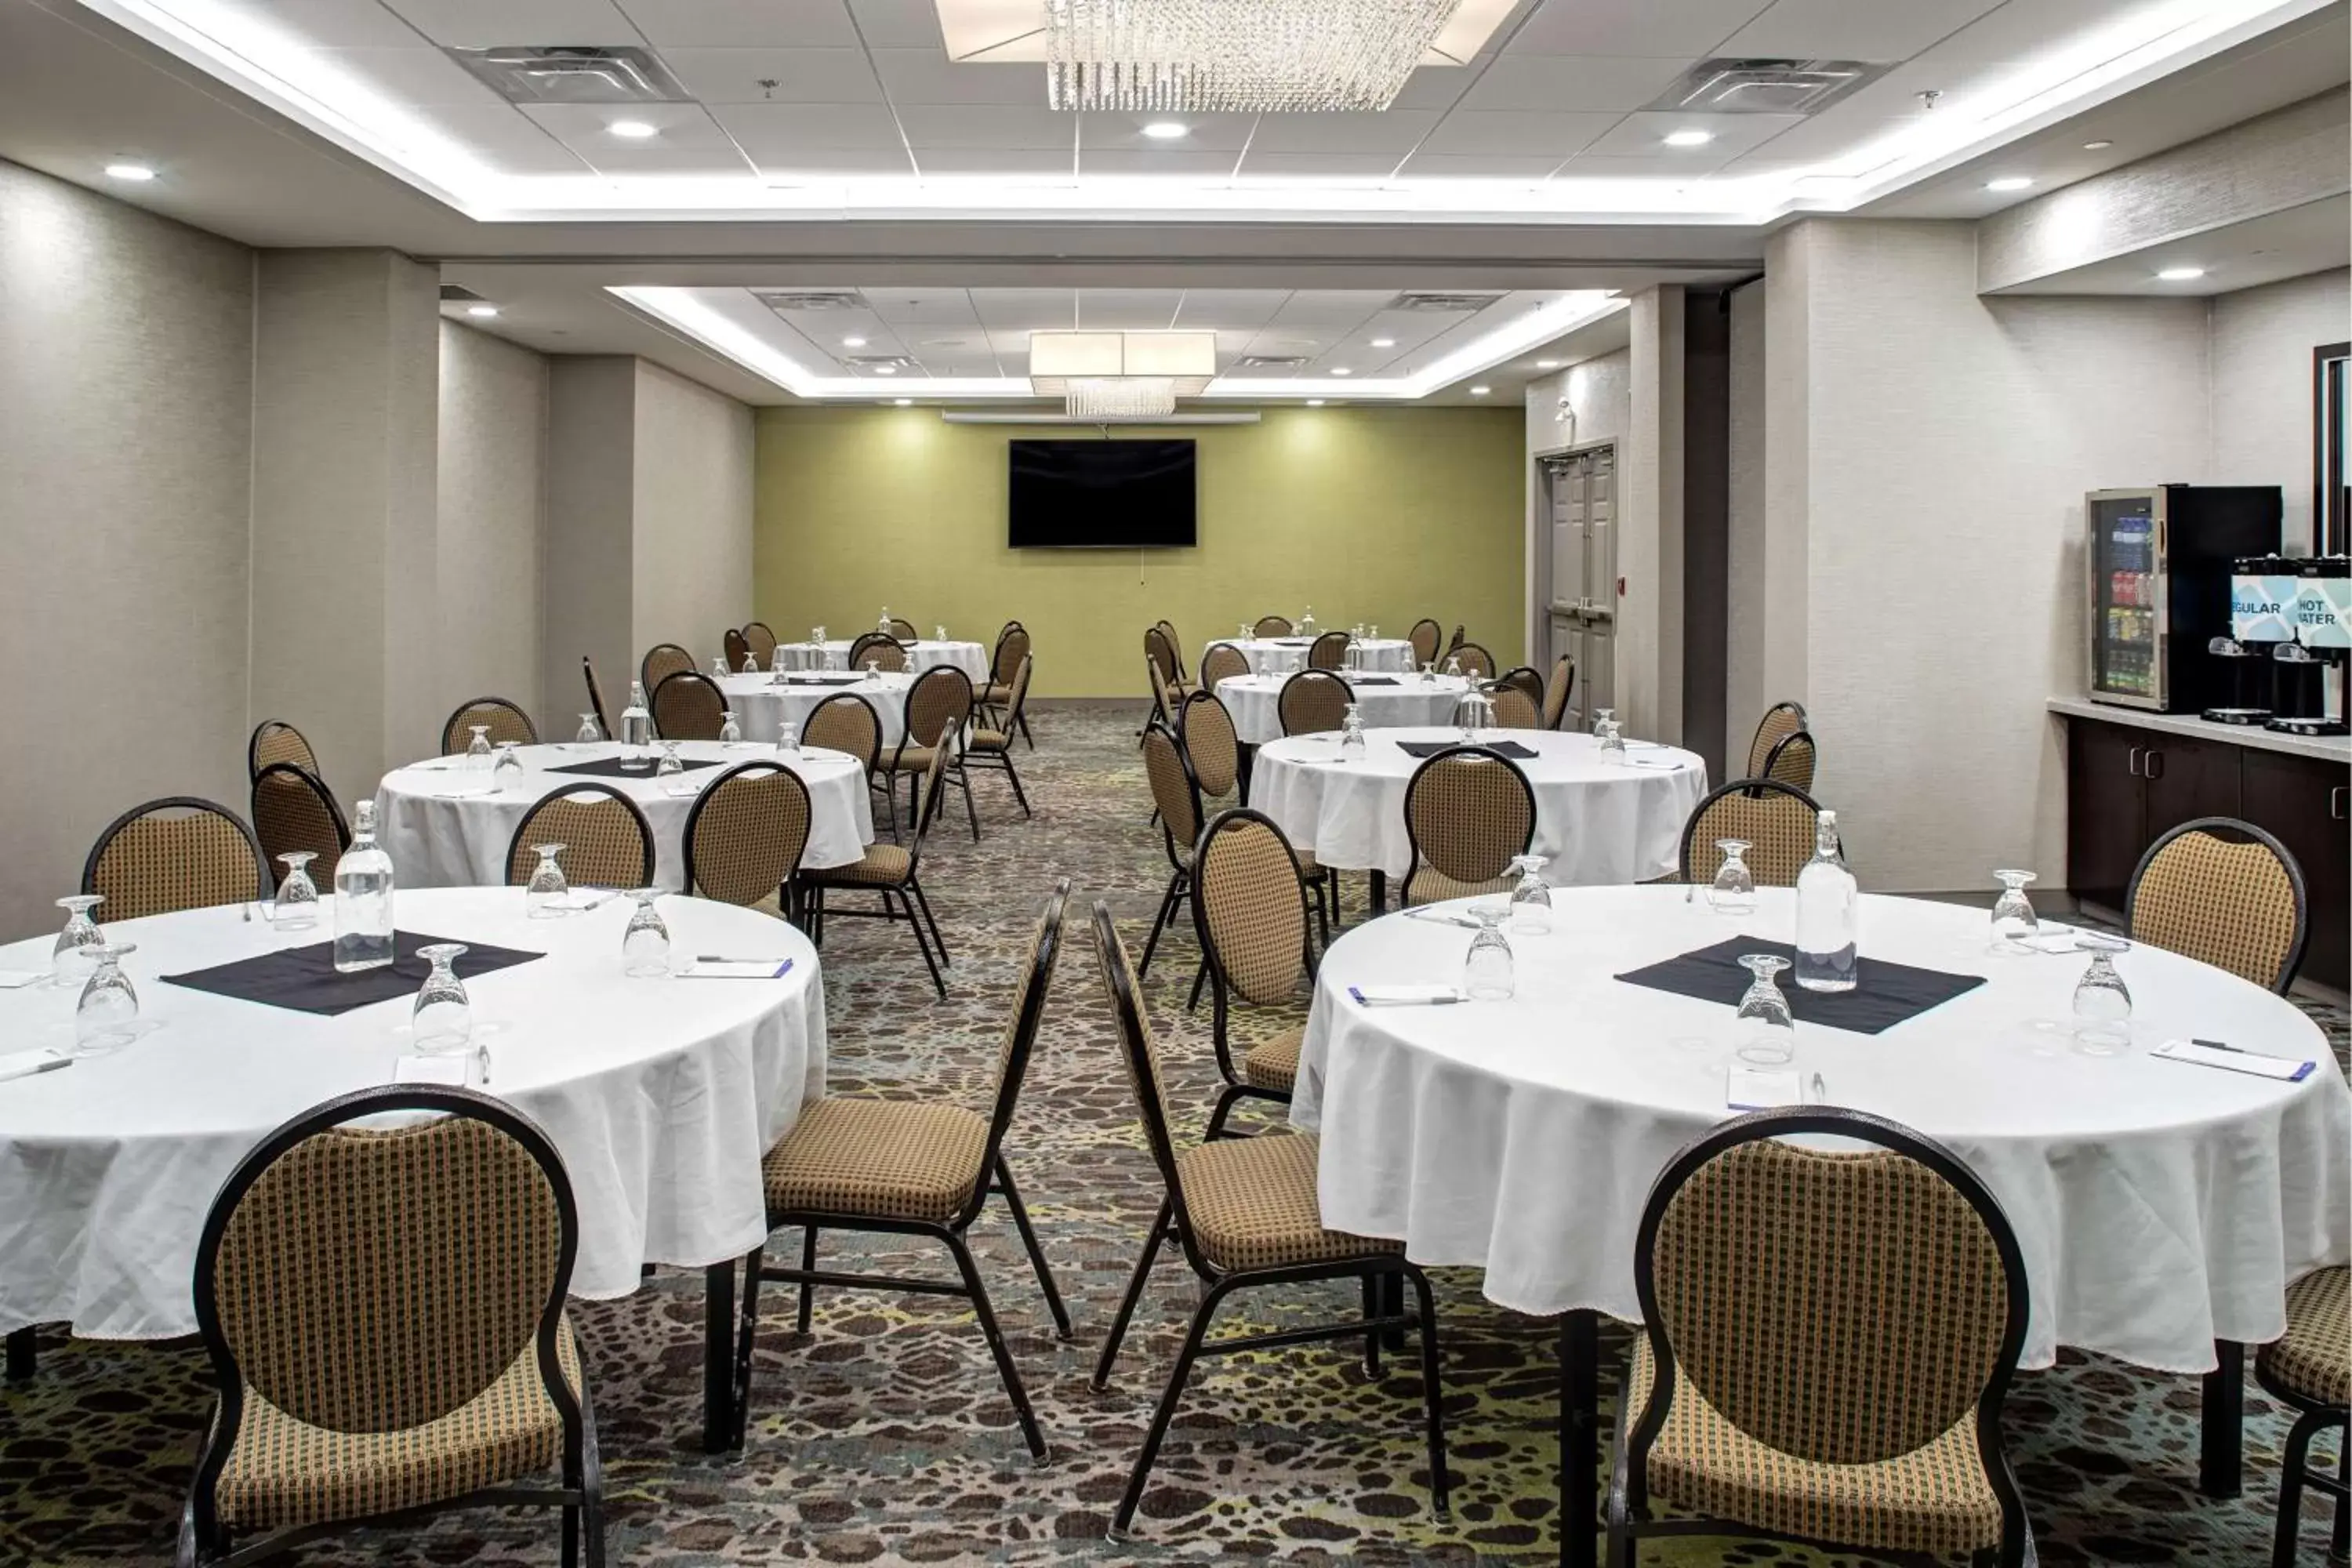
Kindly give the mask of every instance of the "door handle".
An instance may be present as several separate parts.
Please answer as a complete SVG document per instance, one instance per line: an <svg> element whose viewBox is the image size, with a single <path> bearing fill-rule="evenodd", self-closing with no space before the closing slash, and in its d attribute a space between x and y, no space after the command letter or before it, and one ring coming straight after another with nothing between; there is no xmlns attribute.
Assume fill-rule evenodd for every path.
<svg viewBox="0 0 2352 1568"><path fill-rule="evenodd" d="M2352 796L2352 786L2338 785L2332 787L2329 793L2329 814L2331 819L2341 820L2346 819L2347 796Z"/></svg>
<svg viewBox="0 0 2352 1568"><path fill-rule="evenodd" d="M2147 752L2144 776L2150 779L2160 779L2163 775L2162 764L2164 754L2160 750L2151 748Z"/></svg>
<svg viewBox="0 0 2352 1568"><path fill-rule="evenodd" d="M2128 749L2127 759L2127 775L2132 776L2140 776L2139 758L2143 748L2137 746L2133 746Z"/></svg>

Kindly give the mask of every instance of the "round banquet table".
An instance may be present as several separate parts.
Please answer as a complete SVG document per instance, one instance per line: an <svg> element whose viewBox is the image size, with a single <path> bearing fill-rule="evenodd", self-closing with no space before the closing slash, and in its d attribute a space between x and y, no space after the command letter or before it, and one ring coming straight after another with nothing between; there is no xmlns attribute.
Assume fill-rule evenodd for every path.
<svg viewBox="0 0 2352 1568"><path fill-rule="evenodd" d="M781 980L627 979L621 969L622 934L634 907L625 897L560 920L529 919L520 889L400 890L395 906L399 929L545 955L477 976L459 959L488 1077L472 1080L539 1123L562 1153L579 1207L581 1235L572 1293L607 1299L635 1292L645 1263L712 1267L745 1254L767 1234L761 1158L824 1085L825 1003L817 954L803 934L771 915L677 896L658 901L677 953L791 958ZM282 1121L336 1095L391 1081L408 1044L409 994L329 1016L174 985L163 978L265 952L331 941L331 899L312 931L283 934L234 905L105 925L109 937L138 944L124 966L141 996L140 1038L65 1069L0 1082L0 1331L61 1321L90 1338L159 1338L195 1332L190 1285L202 1226L215 1192L243 1157ZM0 991L0 1033L12 1051L72 1045L76 991L43 985ZM47 969L50 937L0 947L0 967Z"/></svg>
<svg viewBox="0 0 2352 1568"><path fill-rule="evenodd" d="M1824 1101L1892 1118L1945 1143L1988 1184L2018 1234L2032 1297L2022 1365L2047 1367L2063 1343L2168 1372L2201 1373L2214 1367L2216 1341L2263 1343L2284 1331L2284 1288L2301 1274L2352 1257L2352 1096L2317 1026L2285 999L2198 962L2139 944L2116 960L2136 1002L2127 1052L2087 1057L2072 1047L2071 1002L2084 956L1990 953L1985 911L1929 901L1865 895L1859 925L1863 956L1988 978L1988 983L1872 1037L1800 1021L1793 1066ZM1588 1309L1639 1321L1633 1263L1635 1234L1654 1177L1689 1140L1726 1119L1736 982L1718 1003L1639 986L1612 976L1740 935L1787 941L1793 929L1793 892L1763 889L1754 915L1722 917L1678 887L1584 889L1556 897L1550 933L1514 937L1516 995L1506 1003L1368 1008L1348 998L1350 984L1457 982L1469 932L1399 914L1361 926L1335 942L1320 965L1291 1117L1321 1133L1319 1185L1324 1221L1337 1230L1402 1239L1416 1262L1483 1267L1489 1299L1530 1314ZM2320 1064L2302 1083L2291 1083L2156 1059L2147 1053L2166 1039L2193 1037Z"/></svg>
<svg viewBox="0 0 2352 1568"><path fill-rule="evenodd" d="M1367 729L1399 728L1424 729L1445 725L1470 683L1465 679L1439 677L1428 680L1418 675L1372 676L1394 684L1365 684L1361 672L1334 672L1349 683ZM1278 696L1291 675L1254 674L1229 678L1218 683L1215 693L1233 717L1237 737L1244 743L1259 746L1283 738Z"/></svg>
<svg viewBox="0 0 2352 1568"><path fill-rule="evenodd" d="M674 795L650 773L618 777L553 773L549 769L619 757L625 750L615 743L575 743L519 747L525 772L520 785L492 792L487 772L465 767L458 757L440 758L391 772L383 777L375 798L379 838L393 859L400 888L501 885L507 880L507 851L526 811L547 794L569 786L599 784L618 787L644 811L656 837L656 884L671 892L683 888L685 823L696 796ZM848 754L815 747L784 756L770 743L680 742L681 759L718 764L684 772L698 792L735 765L756 761L781 763L803 778L811 797L811 826L802 866L819 868L855 863L874 837L871 804L862 764Z"/></svg>
<svg viewBox="0 0 2352 1568"><path fill-rule="evenodd" d="M1535 792L1538 817L1530 853L1546 856L1543 878L1560 887L1629 883L1675 873L1683 826L1707 790L1705 763L1692 752L1633 742L1625 764L1604 763L1592 735L1572 732L1510 730L1482 731L1538 752L1537 758L1517 762ZM1449 727L1370 731L1363 762L1339 763L1337 734L1295 736L1263 744L1256 752L1249 788L1249 804L1268 815L1294 844L1310 849L1321 865L1401 878L1411 869L1412 857L1402 809L1409 781L1424 760L1401 749L1402 742L1458 743L1459 731Z"/></svg>
<svg viewBox="0 0 2352 1568"><path fill-rule="evenodd" d="M798 731L804 729L810 713L822 702L844 692L862 698L873 709L880 726L881 743L885 755L897 745L903 731L906 694L916 678L913 674L877 673L848 685L816 685L820 679L845 680L843 675L786 677L782 684L767 675L736 675L719 682L724 697L735 713L747 741L773 744L787 721Z"/></svg>
<svg viewBox="0 0 2352 1568"><path fill-rule="evenodd" d="M1204 646L1203 654L1220 642L1236 648L1247 661L1253 674L1286 675L1302 669L1316 637L1265 638L1251 637L1218 638ZM1360 661L1359 668L1375 672L1397 672L1413 668L1410 640L1394 638L1364 638L1354 643Z"/></svg>
<svg viewBox="0 0 2352 1568"><path fill-rule="evenodd" d="M970 641L922 639L902 645L907 650L909 672L917 674L942 664L961 669L979 688L988 680L990 651L982 644ZM780 643L771 664L787 669L846 669L854 639L832 639L814 649L806 642Z"/></svg>

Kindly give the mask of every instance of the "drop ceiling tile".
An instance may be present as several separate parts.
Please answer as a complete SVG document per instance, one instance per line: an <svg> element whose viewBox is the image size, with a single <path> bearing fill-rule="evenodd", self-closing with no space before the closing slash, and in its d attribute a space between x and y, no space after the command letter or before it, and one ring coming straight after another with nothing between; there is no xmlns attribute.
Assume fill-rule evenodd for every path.
<svg viewBox="0 0 2352 1568"><path fill-rule="evenodd" d="M872 47L924 47L944 50L944 43L934 0L848 0L850 11L864 41Z"/></svg>
<svg viewBox="0 0 2352 1568"><path fill-rule="evenodd" d="M487 166L507 175L542 175L580 174L591 172L589 163L515 108L500 100L484 103L436 105L419 109L417 117L473 153Z"/></svg>
<svg viewBox="0 0 2352 1568"><path fill-rule="evenodd" d="M616 0L648 41L659 47L856 47L860 41L843 0Z"/></svg>
<svg viewBox="0 0 2352 1568"><path fill-rule="evenodd" d="M1507 179L1539 181L1562 161L1559 157L1502 154L1458 154L1415 153L1398 169L1396 177L1402 179Z"/></svg>
<svg viewBox="0 0 2352 1568"><path fill-rule="evenodd" d="M1990 10L1927 53L1930 58L1979 61L2028 59L2066 40L2115 23L2141 8L2141 0L2011 0Z"/></svg>
<svg viewBox="0 0 2352 1568"><path fill-rule="evenodd" d="M917 145L913 153L919 173L927 176L985 174L1026 175L1068 180L1076 177L1075 151L1066 148L1006 148L962 145Z"/></svg>
<svg viewBox="0 0 2352 1568"><path fill-rule="evenodd" d="M386 5L439 46L475 47L519 44L549 44L609 46L641 44L645 39L611 0L383 0Z"/></svg>
<svg viewBox="0 0 2352 1568"><path fill-rule="evenodd" d="M1269 323L1269 331L1304 331L1327 334L1334 331L1352 331L1379 311L1394 296L1391 290L1328 289L1304 289L1295 291Z"/></svg>
<svg viewBox="0 0 2352 1568"><path fill-rule="evenodd" d="M1421 66L1411 73L1403 89L1389 108L1392 110L1445 110L1454 104L1494 56L1484 54L1461 66Z"/></svg>
<svg viewBox="0 0 2352 1568"><path fill-rule="evenodd" d="M1567 56L1701 58L1718 53L1717 46L1767 8L1771 0L1674 0L1674 4L1642 4L1635 0L1597 5L1593 0L1544 0L1506 46L1505 53Z"/></svg>
<svg viewBox="0 0 2352 1568"><path fill-rule="evenodd" d="M693 104L644 104L635 105L534 104L519 106L518 110L561 141L601 174L750 174L745 154L701 106ZM656 137L635 141L614 136L606 127L621 118L643 121L660 128Z"/></svg>
<svg viewBox="0 0 2352 1568"><path fill-rule="evenodd" d="M1153 115L1097 112L1080 115L1079 145L1087 151L1116 149L1179 152L1236 152L1249 144L1258 116L1247 114ZM1163 141L1146 137L1141 131L1146 124L1171 121L1186 125L1189 133L1181 138Z"/></svg>
<svg viewBox="0 0 2352 1568"><path fill-rule="evenodd" d="M1400 153L1330 153L1271 152L1253 147L1242 161L1241 174L1244 177L1307 179L1360 184L1376 184L1388 175L1401 160Z"/></svg>
<svg viewBox="0 0 2352 1568"><path fill-rule="evenodd" d="M1804 116L1772 114L1717 114L1696 115L1651 112L1628 115L1582 151L1597 155L1656 157L1675 166L1695 170L1716 167L1730 158L1759 147L1783 132L1806 122ZM1666 135L1685 129L1709 132L1714 140L1693 149L1667 145Z"/></svg>
<svg viewBox="0 0 2352 1568"><path fill-rule="evenodd" d="M1554 163L1586 147L1617 123L1622 117L1614 112L1549 114L1529 111L1487 111L1462 110L1447 115L1420 144L1418 153L1538 156L1549 155Z"/></svg>
<svg viewBox="0 0 2352 1568"><path fill-rule="evenodd" d="M1355 154L1387 153L1401 154L1413 147L1436 123L1441 116L1430 110L1391 110L1381 112L1278 113L1261 115L1250 146L1252 153L1281 153Z"/></svg>
<svg viewBox="0 0 2352 1568"><path fill-rule="evenodd" d="M709 112L761 164L791 165L793 153L811 149L887 149L903 153L905 142L888 108L878 105L806 105L761 103L717 105Z"/></svg>
<svg viewBox="0 0 2352 1568"><path fill-rule="evenodd" d="M292 41L324 47L415 47L425 42L410 25L375 0L247 0L243 11L273 23Z"/></svg>
<svg viewBox="0 0 2352 1568"><path fill-rule="evenodd" d="M1100 149L1081 147L1078 165L1082 175L1112 177L1151 176L1183 176L1194 179L1231 174L1240 160L1237 151L1189 151Z"/></svg>
<svg viewBox="0 0 2352 1568"><path fill-rule="evenodd" d="M1897 61L1911 58L1994 8L1996 0L1779 0L1775 5L1725 42L1718 52L1727 56L1818 58Z"/></svg>
<svg viewBox="0 0 2352 1568"><path fill-rule="evenodd" d="M972 306L1000 348L1004 341L997 333L1021 334L1036 328L1070 326L1074 294L1066 289L985 288L970 290Z"/></svg>
<svg viewBox="0 0 2352 1568"><path fill-rule="evenodd" d="M492 106L514 112L510 104L441 50L425 45L412 33L410 47L325 48L302 51L305 58L314 63L323 75L305 83L331 96L337 74L404 105L429 106L454 105Z"/></svg>
<svg viewBox="0 0 2352 1568"><path fill-rule="evenodd" d="M962 105L955 106L905 106L898 113L908 143L919 150L928 147L971 150L1073 150L1076 145L1076 117L1040 107L1020 107L1003 105Z"/></svg>
<svg viewBox="0 0 2352 1568"><path fill-rule="evenodd" d="M1244 334L1244 339L1276 315L1293 291L1286 289L1195 289L1186 292L1177 320L1177 326Z"/></svg>
<svg viewBox="0 0 2352 1568"><path fill-rule="evenodd" d="M891 48L872 50L874 64L892 102L902 105L946 105L987 104L1034 107L1044 104L1045 94L1044 66L1033 63L961 63L951 60L941 48Z"/></svg>
<svg viewBox="0 0 2352 1568"><path fill-rule="evenodd" d="M884 323L904 331L910 327L969 329L976 336L981 325L970 290L955 287L888 286L866 288L861 291L868 306Z"/></svg>
<svg viewBox="0 0 2352 1568"><path fill-rule="evenodd" d="M1683 58L1580 58L1505 55L1488 68L1460 100L1463 110L1537 110L1553 112L1629 111L1645 107L1683 75L1691 61Z"/></svg>
<svg viewBox="0 0 2352 1568"><path fill-rule="evenodd" d="M1076 291L1076 320L1081 329L1145 331L1167 329L1172 324L1186 293L1181 289L1084 289Z"/></svg>
<svg viewBox="0 0 2352 1568"><path fill-rule="evenodd" d="M852 47L780 48L722 48L678 47L660 51L693 98L706 104L745 102L833 103L879 103L884 93L863 50Z"/></svg>
<svg viewBox="0 0 2352 1568"><path fill-rule="evenodd" d="M763 176L772 184L786 185L821 184L858 177L913 176L915 170L910 154L903 148L825 148L801 146L777 150L772 156L745 142L744 146Z"/></svg>

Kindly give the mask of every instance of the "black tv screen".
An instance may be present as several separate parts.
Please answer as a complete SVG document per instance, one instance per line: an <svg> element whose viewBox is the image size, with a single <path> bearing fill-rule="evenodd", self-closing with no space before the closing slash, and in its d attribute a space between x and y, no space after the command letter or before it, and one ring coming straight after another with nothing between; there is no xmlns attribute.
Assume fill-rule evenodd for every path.
<svg viewBox="0 0 2352 1568"><path fill-rule="evenodd" d="M1188 439L1028 440L1010 441L1009 543L1012 547L1139 548L1192 547L1196 543L1195 443Z"/></svg>

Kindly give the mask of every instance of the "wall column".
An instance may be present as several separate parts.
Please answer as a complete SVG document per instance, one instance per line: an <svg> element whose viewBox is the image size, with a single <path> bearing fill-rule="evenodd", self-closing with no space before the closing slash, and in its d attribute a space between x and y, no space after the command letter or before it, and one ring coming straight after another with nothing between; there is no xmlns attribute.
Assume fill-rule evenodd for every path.
<svg viewBox="0 0 2352 1568"><path fill-rule="evenodd" d="M1631 414L1627 438L1621 448L1619 571L1625 586L1617 605L1616 706L1629 733L1678 744L1683 737L1685 289L1667 284L1635 296L1631 304L1630 381Z"/></svg>

